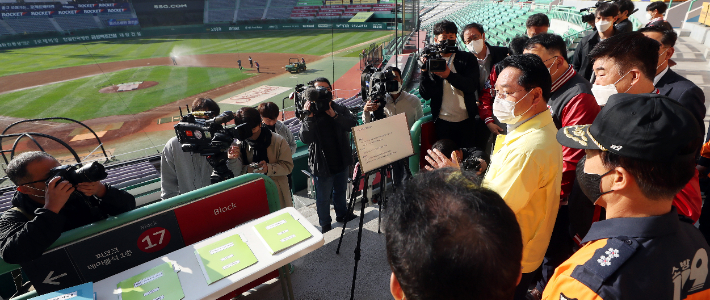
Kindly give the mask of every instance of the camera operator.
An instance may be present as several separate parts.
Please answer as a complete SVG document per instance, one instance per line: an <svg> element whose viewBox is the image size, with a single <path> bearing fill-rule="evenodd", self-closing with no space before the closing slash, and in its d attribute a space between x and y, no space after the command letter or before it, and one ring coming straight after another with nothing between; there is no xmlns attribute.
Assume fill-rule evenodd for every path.
<svg viewBox="0 0 710 300"><path fill-rule="evenodd" d="M395 79L399 84L399 89L395 92L388 93L385 97L386 104L384 107L384 112L387 117L393 116L401 113L405 113L409 130L413 126L416 121L423 117L423 111L419 98L402 90L402 83L401 70L396 67L387 67L395 75ZM412 177L409 168L408 158L403 159L393 163L393 180L396 187ZM379 105L370 100L365 104L363 115L363 123L371 122L372 117L370 113L380 109Z"/></svg>
<svg viewBox="0 0 710 300"><path fill-rule="evenodd" d="M434 121L434 125L437 138L446 138L454 140L457 144L463 147L473 147L484 148L489 135L489 131L478 113L477 100L477 93L480 89L478 61L476 56L471 53L464 51L455 50L458 30L454 22L444 20L434 25L433 31L436 43L446 43L447 49L441 56L446 62L444 72L430 72L427 68L427 60L426 56L421 56L421 80L419 91L423 99L431 100L431 110Z"/></svg>
<svg viewBox="0 0 710 300"><path fill-rule="evenodd" d="M634 12L635 7L631 0L618 0L615 2L619 7L619 11L618 18L614 26L617 33L625 33L633 31L633 24L629 19L630 15Z"/></svg>
<svg viewBox="0 0 710 300"><path fill-rule="evenodd" d="M213 171L212 167L208 162L205 156L196 153L183 151L177 137L172 137L166 144L161 155L161 198L166 199L198 189L210 185L211 181L210 177ZM191 108L193 112L210 112L215 116L219 115L220 109L216 102L208 98L198 98L193 101ZM232 160L229 160L227 165L234 174L239 173L239 169ZM196 118L209 119L205 116L196 116Z"/></svg>
<svg viewBox="0 0 710 300"><path fill-rule="evenodd" d="M592 50L600 41L608 38L616 34L616 30L613 25L619 13L619 9L616 4L605 2L599 2L595 12L595 24L596 30L583 38L579 43L574 54L572 64L573 68L583 77L590 82L594 73L592 69L593 63L589 54Z"/></svg>
<svg viewBox="0 0 710 300"><path fill-rule="evenodd" d="M235 123L238 127L241 123L248 128L242 140L237 139L233 145L229 150L228 155L229 159L236 160L242 165L241 174L248 173L262 173L273 179L276 184L279 191L280 198L280 203L282 208L293 206L291 194L288 182L287 175L291 174L293 167L292 153L286 140L278 134L274 134L267 126L263 124L258 110L251 107L243 107L235 114Z"/></svg>
<svg viewBox="0 0 710 300"><path fill-rule="evenodd" d="M8 165L6 172L9 178L18 188L12 200L12 208L4 212L0 219L0 255L5 262L15 264L27 262L37 258L58 239L62 232L77 228L134 209L136 205L134 197L130 194L97 181L93 182L82 182L74 185L62 176L56 176L52 169L61 165L54 157L44 152L35 151L22 153L12 159Z"/></svg>
<svg viewBox="0 0 710 300"><path fill-rule="evenodd" d="M331 229L330 202L334 205L336 216L336 221L340 222L353 219L357 216L347 211L346 198L348 168L352 163L352 150L348 134L357 123L355 119L347 108L332 101L332 89L328 79L320 77L314 80L314 86L304 90L305 103L303 109L311 112L302 122L300 130L301 141L308 144L309 154L308 161L309 167L313 174L316 187L316 199L317 211L322 232L326 232ZM316 102L325 107L323 111L316 111Z"/></svg>

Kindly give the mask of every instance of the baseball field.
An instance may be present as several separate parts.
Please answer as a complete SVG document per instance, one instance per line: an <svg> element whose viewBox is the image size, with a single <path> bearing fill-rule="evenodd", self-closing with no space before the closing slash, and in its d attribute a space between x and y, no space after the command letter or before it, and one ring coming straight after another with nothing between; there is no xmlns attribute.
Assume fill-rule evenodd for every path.
<svg viewBox="0 0 710 300"><path fill-rule="evenodd" d="M95 130L111 153L118 154L145 147L159 148L173 134L172 126L177 119L177 107L189 104L195 97L205 96L220 100L259 86L271 80L270 84L291 87L296 77L300 84L317 76L339 77L356 64L358 51L375 41L384 41L392 33L388 31L375 31L286 30L270 31L210 33L107 41L4 50L0 54L0 127L4 128L14 122L28 118L67 117L82 121ZM27 131L47 133L66 141L79 152L90 152L97 144L83 129L75 125L52 121L43 121L19 126L11 132ZM308 64L308 71L300 74L288 74L283 67L289 62L289 58L304 58ZM142 83L138 89L117 92L123 84ZM249 56L261 66L259 72L248 62ZM220 103L223 109L237 109L242 106ZM31 149L36 147L27 143L21 143L18 149ZM10 147L13 142L6 139L3 143L3 149ZM41 142L46 147L53 148L50 142ZM124 157L140 156L145 154L137 154ZM238 67L239 60L243 68Z"/></svg>

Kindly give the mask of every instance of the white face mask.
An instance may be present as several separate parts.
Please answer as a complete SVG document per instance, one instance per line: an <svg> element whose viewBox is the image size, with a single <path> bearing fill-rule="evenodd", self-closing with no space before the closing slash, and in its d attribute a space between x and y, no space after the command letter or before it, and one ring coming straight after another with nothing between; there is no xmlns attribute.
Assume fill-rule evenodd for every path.
<svg viewBox="0 0 710 300"><path fill-rule="evenodd" d="M663 57L662 56L671 48L668 48L662 52L659 56L659 59ZM667 61L665 60L664 60L658 65L657 66L656 70L659 70L657 69Z"/></svg>
<svg viewBox="0 0 710 300"><path fill-rule="evenodd" d="M595 25L599 33L604 32L609 29L612 25L612 22L604 20L601 21L597 22L596 21Z"/></svg>
<svg viewBox="0 0 710 300"><path fill-rule="evenodd" d="M515 112L515 106L526 97L532 90L527 93L521 98L515 102L511 102L497 96L493 104L493 113L496 118L501 122L507 124L515 124L520 121L520 118L532 108L532 104L526 111L516 117Z"/></svg>
<svg viewBox="0 0 710 300"><path fill-rule="evenodd" d="M401 93L402 89L402 82L398 82L398 90L393 92L389 92L390 95L398 94Z"/></svg>
<svg viewBox="0 0 710 300"><path fill-rule="evenodd" d="M650 12L647 12L646 15L646 17L649 21L653 19L653 17Z"/></svg>
<svg viewBox="0 0 710 300"><path fill-rule="evenodd" d="M481 38L482 39L474 40L470 41L466 46L469 51L475 54L476 54L480 53L483 49L484 44L484 40Z"/></svg>
<svg viewBox="0 0 710 300"><path fill-rule="evenodd" d="M600 106L606 105L607 102L610 96L619 93L615 85L620 81L627 75L631 72L629 71L623 76L613 84L606 85L602 85L594 84L591 90L593 95ZM630 86L624 93L628 91L632 87Z"/></svg>
<svg viewBox="0 0 710 300"><path fill-rule="evenodd" d="M41 198L45 198L45 189L38 189L28 185L25 186L31 189L36 190L42 193L40 195L36 194L30 194L33 196Z"/></svg>

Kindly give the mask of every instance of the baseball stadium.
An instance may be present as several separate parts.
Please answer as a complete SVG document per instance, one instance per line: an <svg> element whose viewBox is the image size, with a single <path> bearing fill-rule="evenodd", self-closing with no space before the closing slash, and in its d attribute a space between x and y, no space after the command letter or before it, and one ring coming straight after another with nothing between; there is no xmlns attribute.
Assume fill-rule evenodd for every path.
<svg viewBox="0 0 710 300"><path fill-rule="evenodd" d="M36 260L15 264L0 260L0 299L58 299L73 292L78 299L213 299L390 299L390 272L385 250L385 238L380 229L380 214L386 213L386 194L392 189L386 172L372 174L370 181L351 178L347 188L350 210L360 216L360 223L335 223L337 230L320 233L313 174L309 167L309 146L300 139L302 120L297 114L299 88L322 76L330 80L334 102L349 108L359 125L368 96L361 75L368 68L398 67L403 90L419 98L423 115L409 129L413 152L406 158L412 175L424 170L426 152L435 142L431 102L419 94L421 52L432 43L434 24L446 20L454 22L459 30L456 43L459 49L467 50L461 29L473 22L483 25L487 45L506 47L517 37L526 35L526 19L539 13L549 17L549 32L563 37L570 62L581 40L596 29L583 19L598 1L574 0L439 0L39 0L0 0L0 115L2 167L0 186L0 212L12 210L16 186L5 172L12 158L25 151L44 151L63 165L100 163L108 174L100 181L134 196L136 209L65 232ZM276 183L264 174L248 173L166 199L161 199L161 154L177 133L176 125L185 123L197 98L212 98L224 113L273 101L279 108L278 120L284 123L296 141L290 180L293 208L281 207ZM706 95L710 95L710 73L707 59L710 55L710 3L701 0L669 1L665 17L678 34L673 70L694 82ZM237 233L258 262L213 281L198 250ZM310 236L291 248L276 252L258 241L255 224L280 212L289 212ZM163 289L180 290L179 296L129 295L130 288L119 286L126 281L167 263L177 273L176 281ZM650 21L643 13L650 1L634 1L635 9L628 18L636 31ZM166 232L156 245L151 243L151 236ZM212 155L192 149L196 157ZM227 146L216 151L227 153Z"/></svg>

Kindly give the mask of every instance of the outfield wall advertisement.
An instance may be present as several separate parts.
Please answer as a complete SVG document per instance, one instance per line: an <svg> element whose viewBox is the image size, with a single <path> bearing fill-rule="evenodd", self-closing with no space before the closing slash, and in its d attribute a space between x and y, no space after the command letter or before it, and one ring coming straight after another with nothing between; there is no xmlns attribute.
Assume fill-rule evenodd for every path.
<svg viewBox="0 0 710 300"><path fill-rule="evenodd" d="M71 43L100 41L105 40L128 39L144 37L151 37L182 34L187 34L223 32L270 30L322 29L351 29L374 30L394 30L394 26L388 26L384 23L307 23L303 24L242 25L207 26L201 27L190 26L170 28L133 30L133 31L107 33L103 34L93 34L47 38L25 39L4 42L0 41L0 49L22 48L31 47Z"/></svg>
<svg viewBox="0 0 710 300"><path fill-rule="evenodd" d="M130 12L130 5L127 3L97 3L93 4L81 4L67 5L59 4L27 5L6 5L0 6L0 19L13 18L34 17L62 15L93 14L112 14Z"/></svg>

